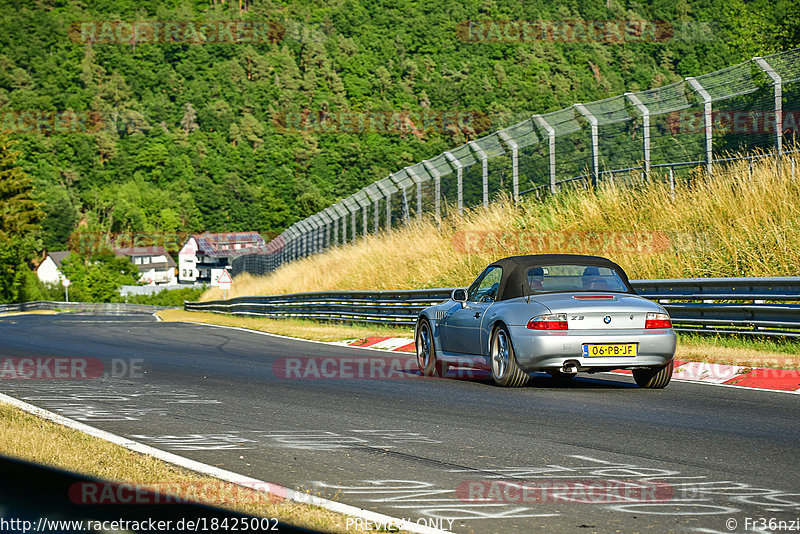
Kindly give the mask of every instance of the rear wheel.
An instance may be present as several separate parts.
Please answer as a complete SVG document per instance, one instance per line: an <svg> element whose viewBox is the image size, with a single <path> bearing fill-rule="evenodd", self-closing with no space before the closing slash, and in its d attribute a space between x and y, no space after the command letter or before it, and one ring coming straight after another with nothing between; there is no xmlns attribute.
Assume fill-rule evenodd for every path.
<svg viewBox="0 0 800 534"><path fill-rule="evenodd" d="M528 381L529 375L520 368L517 364L511 339L506 328L502 326L493 331L490 353L491 361L491 374L495 384L505 387L519 387L525 385Z"/></svg>
<svg viewBox="0 0 800 534"><path fill-rule="evenodd" d="M652 389L660 389L666 387L670 382L674 367L674 360L672 360L663 367L653 368L634 369L632 372L634 379L639 387Z"/></svg>
<svg viewBox="0 0 800 534"><path fill-rule="evenodd" d="M447 365L436 361L435 347L430 322L426 319L421 319L417 331L415 343L417 354L417 361L420 371L423 376L443 376L447 371Z"/></svg>

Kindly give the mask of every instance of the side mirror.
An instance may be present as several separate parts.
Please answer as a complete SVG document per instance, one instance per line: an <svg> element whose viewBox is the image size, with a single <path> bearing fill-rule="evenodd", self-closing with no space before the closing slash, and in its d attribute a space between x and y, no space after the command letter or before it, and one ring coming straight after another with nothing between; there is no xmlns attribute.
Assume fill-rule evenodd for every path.
<svg viewBox="0 0 800 534"><path fill-rule="evenodd" d="M454 301L459 302L463 304L467 301L467 294L466 289L462 288L457 288L452 291L451 295L451 299Z"/></svg>

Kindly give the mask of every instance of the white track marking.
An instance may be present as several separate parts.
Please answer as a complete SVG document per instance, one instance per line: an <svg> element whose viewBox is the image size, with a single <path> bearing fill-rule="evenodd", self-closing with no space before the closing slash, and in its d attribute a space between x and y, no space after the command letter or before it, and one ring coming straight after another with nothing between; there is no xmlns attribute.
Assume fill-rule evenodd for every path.
<svg viewBox="0 0 800 534"><path fill-rule="evenodd" d="M331 511L384 524L394 524L400 529L423 534L440 534L449 532L412 522L300 492L209 465L152 447L85 424L62 416L0 393L0 401L7 403L39 417L121 446L127 449L157 458L166 462L249 488L258 488L262 491L284 497L293 501L321 507Z"/></svg>

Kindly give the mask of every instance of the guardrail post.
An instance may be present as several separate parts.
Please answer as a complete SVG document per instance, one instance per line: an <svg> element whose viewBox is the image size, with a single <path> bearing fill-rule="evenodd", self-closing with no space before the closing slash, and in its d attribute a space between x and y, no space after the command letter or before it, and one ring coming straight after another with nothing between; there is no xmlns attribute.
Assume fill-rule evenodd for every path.
<svg viewBox="0 0 800 534"><path fill-rule="evenodd" d="M489 199L488 182L488 158L485 152L474 141L470 141L468 145L478 156L481 161L482 169L483 204L484 208L488 208Z"/></svg>
<svg viewBox="0 0 800 534"><path fill-rule="evenodd" d="M549 166L550 188L551 193L553 194L557 193L556 178L555 140L555 129L540 115L533 115L532 117L535 122L547 131L548 135L549 155Z"/></svg>
<svg viewBox="0 0 800 534"><path fill-rule="evenodd" d="M649 178L650 174L650 114L648 109L634 93L626 92L625 96L638 108L642 115L643 129L643 146L644 168L645 175Z"/></svg>
<svg viewBox="0 0 800 534"><path fill-rule="evenodd" d="M597 185L599 174L598 134L598 122L596 118L584 105L585 104L577 103L573 106L589 121L591 129L591 141L592 163L592 184L593 186Z"/></svg>
<svg viewBox="0 0 800 534"><path fill-rule="evenodd" d="M435 183L435 218L439 227L441 227L441 177L439 171L428 161L426 160L422 163L430 175L433 176Z"/></svg>
<svg viewBox="0 0 800 534"><path fill-rule="evenodd" d="M457 173L457 203L458 213L460 217L463 216L463 165L449 152L444 152L444 154L451 166Z"/></svg>
<svg viewBox="0 0 800 534"><path fill-rule="evenodd" d="M513 199L515 206L519 201L519 191L518 168L518 144L504 131L502 130L498 132L499 138L511 149L512 155L512 183Z"/></svg>
<svg viewBox="0 0 800 534"><path fill-rule="evenodd" d="M713 162L713 136L712 99L710 95L702 86L696 78L689 77L685 79L691 86L701 97L704 103L704 124L706 147L706 162L708 175L712 176L713 170L712 166Z"/></svg>
<svg viewBox="0 0 800 534"><path fill-rule="evenodd" d="M755 57L754 60L773 81L775 122L775 132L776 136L775 140L777 155L777 162L779 166L782 153L783 120L782 107L782 77L761 57Z"/></svg>

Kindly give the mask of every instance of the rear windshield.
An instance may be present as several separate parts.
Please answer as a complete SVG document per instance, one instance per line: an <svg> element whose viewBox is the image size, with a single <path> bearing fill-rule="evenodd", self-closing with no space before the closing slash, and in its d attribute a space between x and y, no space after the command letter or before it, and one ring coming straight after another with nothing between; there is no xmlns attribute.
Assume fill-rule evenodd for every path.
<svg viewBox="0 0 800 534"><path fill-rule="evenodd" d="M530 268L527 272L528 283L532 293L572 291L599 291L628 292L629 288L614 269L606 267L579 265L544 265Z"/></svg>

